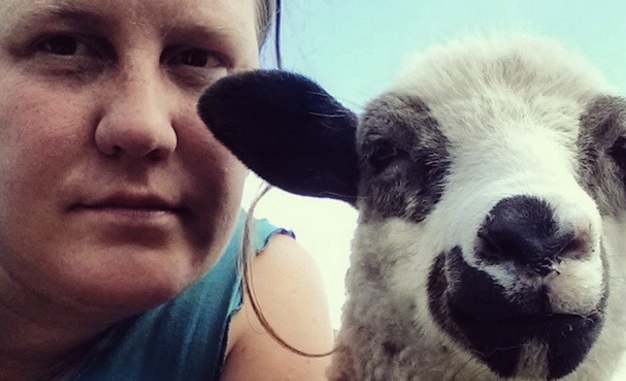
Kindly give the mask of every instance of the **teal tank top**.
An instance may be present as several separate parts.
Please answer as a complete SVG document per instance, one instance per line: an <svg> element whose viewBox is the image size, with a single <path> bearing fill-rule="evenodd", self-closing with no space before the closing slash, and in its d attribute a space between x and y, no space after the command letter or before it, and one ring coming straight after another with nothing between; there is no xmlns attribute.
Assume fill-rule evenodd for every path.
<svg viewBox="0 0 626 381"><path fill-rule="evenodd" d="M174 300L149 311L124 321L111 328L67 380L74 381L198 381L218 380L224 359L230 318L241 307L243 298L242 277L238 270L238 258L240 254L246 213L241 212L235 231L225 252L213 268L195 284ZM257 251L261 250L274 234L294 234L283 229L278 229L265 220L256 221L254 245Z"/></svg>

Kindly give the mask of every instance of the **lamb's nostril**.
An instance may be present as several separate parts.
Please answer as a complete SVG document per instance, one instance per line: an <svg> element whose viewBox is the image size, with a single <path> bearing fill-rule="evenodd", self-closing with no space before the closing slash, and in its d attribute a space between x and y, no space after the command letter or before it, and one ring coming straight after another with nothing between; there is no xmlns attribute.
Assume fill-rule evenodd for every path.
<svg viewBox="0 0 626 381"><path fill-rule="evenodd" d="M553 209L544 201L535 197L523 196L514 196L500 201L491 211L477 235L476 254L482 260L491 264L509 262L540 276L545 276L553 272L558 272L558 263L564 258L580 259L589 251L588 229L565 229L555 222Z"/></svg>
<svg viewBox="0 0 626 381"><path fill-rule="evenodd" d="M558 259L569 258L576 259L580 259L589 254L590 249L589 240L589 235L587 230L578 230L575 234L574 238L570 241L564 246L562 248L557 255Z"/></svg>
<svg viewBox="0 0 626 381"><path fill-rule="evenodd" d="M485 259L493 262L497 262L508 259L512 260L523 255L517 251L523 250L526 245L523 237L519 236L517 232L511 230L497 229L499 230L489 229L481 229L478 234L478 241L477 250L481 255Z"/></svg>

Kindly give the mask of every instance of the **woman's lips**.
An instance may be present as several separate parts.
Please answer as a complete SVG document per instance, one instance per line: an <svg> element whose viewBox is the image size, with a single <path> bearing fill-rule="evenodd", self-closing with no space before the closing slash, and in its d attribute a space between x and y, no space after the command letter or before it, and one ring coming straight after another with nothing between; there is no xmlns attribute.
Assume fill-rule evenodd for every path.
<svg viewBox="0 0 626 381"><path fill-rule="evenodd" d="M90 201L75 204L70 210L78 213L94 216L97 222L108 223L114 223L117 225L128 227L162 227L178 221L187 214L187 209L183 207L178 203L168 200L160 195L144 194L117 193Z"/></svg>

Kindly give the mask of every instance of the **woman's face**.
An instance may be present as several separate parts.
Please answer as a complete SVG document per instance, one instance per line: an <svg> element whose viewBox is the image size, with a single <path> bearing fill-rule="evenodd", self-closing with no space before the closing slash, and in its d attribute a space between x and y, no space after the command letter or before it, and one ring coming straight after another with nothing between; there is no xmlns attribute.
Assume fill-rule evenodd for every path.
<svg viewBox="0 0 626 381"><path fill-rule="evenodd" d="M226 243L238 212L245 169L212 136L196 114L196 102L203 88L231 71L257 67L256 0L2 0L0 7L0 303L25 293L50 303L88 310L133 313L166 301L194 282L219 256Z"/></svg>

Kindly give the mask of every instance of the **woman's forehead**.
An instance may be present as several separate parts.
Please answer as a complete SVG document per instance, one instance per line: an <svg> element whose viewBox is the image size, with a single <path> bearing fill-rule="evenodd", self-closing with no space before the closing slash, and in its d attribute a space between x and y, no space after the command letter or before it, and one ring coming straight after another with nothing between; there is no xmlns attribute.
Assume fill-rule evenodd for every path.
<svg viewBox="0 0 626 381"><path fill-rule="evenodd" d="M33 0L26 2L19 0L1 0L0 5L0 23L4 25L3 29L31 20L44 23L46 19L86 17L88 19L98 19L111 23L126 23L134 25L151 25L166 29L184 25L190 25L220 30L224 33L231 33L247 35L251 32L256 33L257 8L256 4L257 0L152 0L148 1L142 0Z"/></svg>

